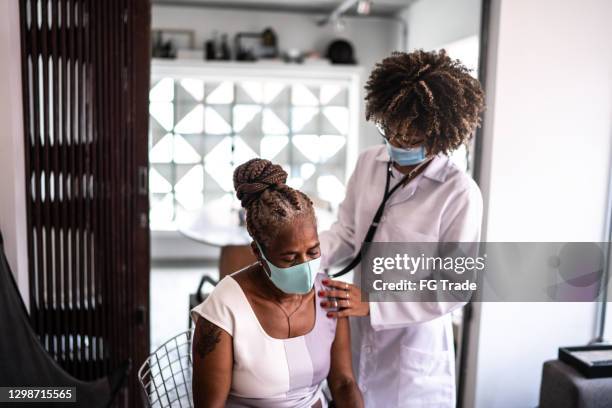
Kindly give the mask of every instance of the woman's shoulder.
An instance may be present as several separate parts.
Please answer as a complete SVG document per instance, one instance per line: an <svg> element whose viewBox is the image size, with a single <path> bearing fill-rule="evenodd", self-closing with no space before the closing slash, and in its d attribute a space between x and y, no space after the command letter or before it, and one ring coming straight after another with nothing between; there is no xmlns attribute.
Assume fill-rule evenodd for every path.
<svg viewBox="0 0 612 408"><path fill-rule="evenodd" d="M480 194L480 189L474 179L470 175L469 173L462 169L454 162L452 158L446 155L438 155L437 159L439 162L437 166L436 175L444 182L443 184L447 186L452 190L458 192L463 192L471 194Z"/></svg>
<svg viewBox="0 0 612 408"><path fill-rule="evenodd" d="M228 293L240 292L245 284L247 284L250 278L250 273L254 265L250 265L246 267L223 277L217 284L213 290L209 295L207 299L211 299L215 301L224 302L232 300L232 297L224 296Z"/></svg>
<svg viewBox="0 0 612 408"><path fill-rule="evenodd" d="M382 144L375 144L377 145L370 146L362 150L359 154L357 161L357 167L362 166L367 166L372 164L377 161L388 162L389 158L385 146Z"/></svg>
<svg viewBox="0 0 612 408"><path fill-rule="evenodd" d="M190 314L195 325L201 316L202 317L221 328L232 335L234 322L236 319L235 315L240 299L240 287L234 278L230 274L219 281L212 292L206 296L205 300L190 311Z"/></svg>

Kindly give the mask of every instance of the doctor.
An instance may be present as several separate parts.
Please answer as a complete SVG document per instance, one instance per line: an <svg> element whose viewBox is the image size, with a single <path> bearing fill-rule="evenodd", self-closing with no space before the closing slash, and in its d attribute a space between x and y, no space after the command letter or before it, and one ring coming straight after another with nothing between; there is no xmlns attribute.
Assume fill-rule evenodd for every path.
<svg viewBox="0 0 612 408"><path fill-rule="evenodd" d="M483 110L484 96L480 85L458 61L450 59L444 52L426 52L419 50L411 53L394 53L375 66L366 85L366 119L376 122L385 144L369 148L360 154L356 167L348 182L346 196L339 209L338 219L331 228L320 235L323 268L348 264L354 271L354 283L358 283L360 274L359 255L362 242L479 242L482 213L482 197L479 189L473 180L450 161L448 154L468 141L479 122L479 114ZM454 348L450 313L465 303L362 302L360 287L329 278L324 283L328 290L318 292L322 306L328 309L328 316L351 316L353 362L366 406L372 408L411 407L455 407Z"/></svg>

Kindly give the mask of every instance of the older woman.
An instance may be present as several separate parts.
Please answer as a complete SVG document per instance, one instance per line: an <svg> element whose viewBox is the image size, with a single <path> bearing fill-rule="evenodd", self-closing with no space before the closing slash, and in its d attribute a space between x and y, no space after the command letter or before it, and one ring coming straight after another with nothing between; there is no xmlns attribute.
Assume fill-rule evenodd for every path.
<svg viewBox="0 0 612 408"><path fill-rule="evenodd" d="M234 187L246 213L247 228L254 241L251 246L258 262L223 279L207 299L192 310L192 317L196 324L193 345L193 393L196 407L327 407L327 402L321 390L326 378L336 407L360 407L364 404L353 376L351 361L349 327L347 318L329 319L317 300L314 292L322 289L323 274L319 272L320 250L312 202L305 194L286 185L287 174L277 165L263 159L253 159L238 167L234 174Z"/></svg>

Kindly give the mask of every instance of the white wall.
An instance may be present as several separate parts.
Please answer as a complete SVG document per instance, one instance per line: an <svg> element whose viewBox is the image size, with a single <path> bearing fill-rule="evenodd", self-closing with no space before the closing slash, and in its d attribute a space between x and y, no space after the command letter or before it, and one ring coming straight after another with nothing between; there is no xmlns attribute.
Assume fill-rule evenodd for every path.
<svg viewBox="0 0 612 408"><path fill-rule="evenodd" d="M609 170L611 165L612 107L612 26L608 23L612 12L612 2L605 0L564 1L492 0L493 11L490 52L488 56L488 107L485 124L482 188L485 200L486 222L484 232L486 241L603 241ZM535 407L538 402L542 363L555 357L559 346L586 344L593 336L595 304L583 303L499 304L485 303L476 306L469 365L468 391L465 407Z"/></svg>
<svg viewBox="0 0 612 408"><path fill-rule="evenodd" d="M0 227L4 237L6 254L24 300L29 307L27 243L25 200L24 136L23 131L21 85L21 64L19 18L19 7L18 0L0 1L0 67L0 122L4 126L0 144L0 187L2 194L0 201Z"/></svg>
<svg viewBox="0 0 612 408"><path fill-rule="evenodd" d="M408 49L421 48L426 50L435 49L461 39L474 36L480 34L480 18L481 0L418 0L412 4L401 13L408 25Z"/></svg>

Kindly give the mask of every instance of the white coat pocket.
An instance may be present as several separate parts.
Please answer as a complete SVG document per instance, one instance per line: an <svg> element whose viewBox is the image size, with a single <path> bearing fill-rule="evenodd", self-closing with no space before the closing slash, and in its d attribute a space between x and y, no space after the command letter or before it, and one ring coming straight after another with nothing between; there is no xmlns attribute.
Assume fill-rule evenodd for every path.
<svg viewBox="0 0 612 408"><path fill-rule="evenodd" d="M434 353L423 351L405 346L401 346L401 362L399 384L398 407L451 408L455 407L454 377L452 372L453 368L451 361L452 355L447 352Z"/></svg>

